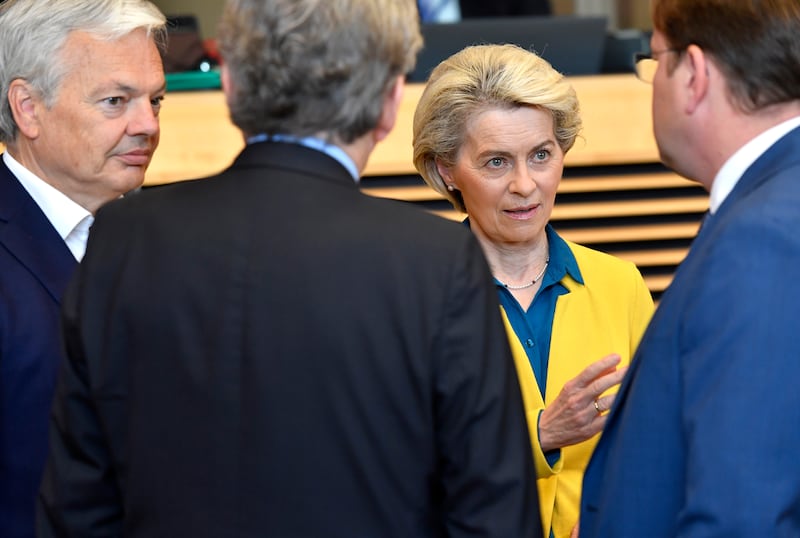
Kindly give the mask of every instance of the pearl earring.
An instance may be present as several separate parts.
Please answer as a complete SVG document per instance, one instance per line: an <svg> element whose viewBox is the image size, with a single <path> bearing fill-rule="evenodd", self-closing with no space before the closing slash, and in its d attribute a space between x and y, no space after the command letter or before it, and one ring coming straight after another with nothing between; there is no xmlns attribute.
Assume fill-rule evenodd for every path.
<svg viewBox="0 0 800 538"><path fill-rule="evenodd" d="M455 190L453 185L449 184L448 183L447 187L446 187L448 191L453 192Z"/></svg>

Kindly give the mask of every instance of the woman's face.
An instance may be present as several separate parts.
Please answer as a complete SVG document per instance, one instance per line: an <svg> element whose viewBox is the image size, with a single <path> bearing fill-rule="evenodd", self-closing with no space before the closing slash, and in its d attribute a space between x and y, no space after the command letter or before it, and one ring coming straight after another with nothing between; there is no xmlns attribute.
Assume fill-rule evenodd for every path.
<svg viewBox="0 0 800 538"><path fill-rule="evenodd" d="M534 243L545 238L544 228L550 218L563 169L564 154L556 140L552 115L548 111L533 107L524 106L512 109L490 108L478 113L467 122L464 142L459 151L454 165L450 168L437 163L439 171L446 183L461 191L473 232L480 238L499 246Z"/></svg>

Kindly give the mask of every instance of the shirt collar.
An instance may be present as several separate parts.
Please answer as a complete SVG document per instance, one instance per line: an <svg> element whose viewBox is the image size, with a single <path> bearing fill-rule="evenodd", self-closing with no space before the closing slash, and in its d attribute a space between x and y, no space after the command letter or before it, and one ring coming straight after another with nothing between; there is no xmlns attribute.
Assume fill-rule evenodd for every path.
<svg viewBox="0 0 800 538"><path fill-rule="evenodd" d="M40 208L62 239L66 239L76 226L84 220L87 216L91 217L91 213L57 189L40 178L22 165L6 151L3 155L3 160L5 164Z"/></svg>
<svg viewBox="0 0 800 538"><path fill-rule="evenodd" d="M323 152L340 163L350 174L356 183L360 182L360 178L357 166L350 156L341 148L322 139L313 136L305 137L297 137L292 135L280 134L266 135L268 134L259 134L247 138L247 143L249 144L268 141L290 143L296 144Z"/></svg>
<svg viewBox="0 0 800 538"><path fill-rule="evenodd" d="M724 164L717 174L712 184L709 200L710 214L715 213L750 166L773 145L780 139L792 130L800 125L800 117L795 117L771 128L758 135L735 152Z"/></svg>
<svg viewBox="0 0 800 538"><path fill-rule="evenodd" d="M548 238L550 262L542 285L546 286L548 282L561 282L566 275L568 275L579 284L584 284L581 272L574 255L565 240L561 238L549 223L546 227L546 233Z"/></svg>

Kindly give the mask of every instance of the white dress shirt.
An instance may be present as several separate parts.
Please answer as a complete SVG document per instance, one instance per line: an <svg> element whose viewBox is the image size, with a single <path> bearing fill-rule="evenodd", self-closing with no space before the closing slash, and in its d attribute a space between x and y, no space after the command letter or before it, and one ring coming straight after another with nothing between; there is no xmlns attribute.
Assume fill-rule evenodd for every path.
<svg viewBox="0 0 800 538"><path fill-rule="evenodd" d="M77 261L81 260L85 252L89 231L94 219L91 213L58 190L34 174L18 162L6 151L3 155L3 161L33 199L65 242Z"/></svg>
<svg viewBox="0 0 800 538"><path fill-rule="evenodd" d="M738 150L726 161L717 174L712 184L709 201L709 213L714 214L724 201L750 166L773 145L781 138L795 128L800 127L800 117L795 117L769 129L752 139Z"/></svg>

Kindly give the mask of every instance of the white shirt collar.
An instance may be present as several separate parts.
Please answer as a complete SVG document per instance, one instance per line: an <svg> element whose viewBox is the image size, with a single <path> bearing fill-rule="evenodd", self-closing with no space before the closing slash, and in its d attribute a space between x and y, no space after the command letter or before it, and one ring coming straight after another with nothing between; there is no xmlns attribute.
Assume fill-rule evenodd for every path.
<svg viewBox="0 0 800 538"><path fill-rule="evenodd" d="M717 174L712 184L709 201L710 213L715 213L736 185L748 168L776 142L792 130L800 126L800 117L795 117L771 128L758 135L739 149L726 161Z"/></svg>
<svg viewBox="0 0 800 538"><path fill-rule="evenodd" d="M93 221L93 217L90 212L75 202L63 193L37 176L21 164L6 151L3 155L3 160L5 164L40 208L57 232L65 241L76 259L80 261L86 248L87 232Z"/></svg>

